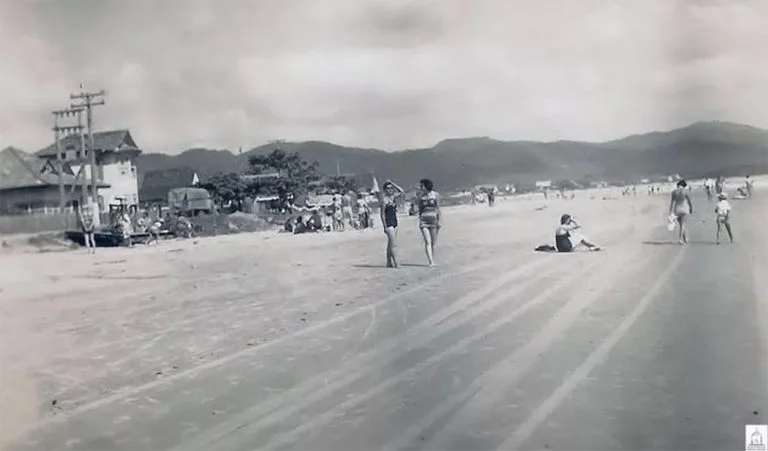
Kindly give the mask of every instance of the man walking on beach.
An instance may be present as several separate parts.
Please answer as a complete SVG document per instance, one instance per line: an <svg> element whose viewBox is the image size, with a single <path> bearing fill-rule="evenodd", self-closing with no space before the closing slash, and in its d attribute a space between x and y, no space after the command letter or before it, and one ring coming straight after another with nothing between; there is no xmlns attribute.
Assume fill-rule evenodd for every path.
<svg viewBox="0 0 768 451"><path fill-rule="evenodd" d="M76 201L72 202L76 211L78 223L84 238L84 242L88 253L94 254L96 245L95 245L93 209L91 207L91 199L87 197L85 201L81 204Z"/></svg>

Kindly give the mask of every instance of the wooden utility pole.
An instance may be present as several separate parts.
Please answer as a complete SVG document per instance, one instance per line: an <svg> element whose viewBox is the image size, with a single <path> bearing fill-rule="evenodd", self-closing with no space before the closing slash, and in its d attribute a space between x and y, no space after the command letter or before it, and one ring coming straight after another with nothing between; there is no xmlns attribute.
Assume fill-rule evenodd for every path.
<svg viewBox="0 0 768 451"><path fill-rule="evenodd" d="M96 92L88 92L82 91L78 94L70 94L70 100L81 100L80 104L71 104L72 108L84 109L86 113L86 118L88 133L88 154L90 161L91 183L91 195L94 201L97 202L98 196L98 186L96 159L96 153L93 129L93 107L105 104L103 98L107 93L103 90ZM95 99L102 98L99 100Z"/></svg>
<svg viewBox="0 0 768 451"><path fill-rule="evenodd" d="M61 139L71 133L82 133L82 126L79 122L77 126L61 126L59 122L60 118L76 115L80 116L82 110L75 108L70 109L56 110L52 112L54 119L54 125L53 129L55 136L55 142L57 165L59 192L59 208L62 212L66 205L66 195L63 181L64 163L62 156Z"/></svg>

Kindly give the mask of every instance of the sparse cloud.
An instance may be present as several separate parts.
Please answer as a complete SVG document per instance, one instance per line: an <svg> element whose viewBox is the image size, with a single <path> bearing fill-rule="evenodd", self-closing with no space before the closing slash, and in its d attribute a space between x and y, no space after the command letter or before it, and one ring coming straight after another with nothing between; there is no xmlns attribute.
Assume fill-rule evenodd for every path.
<svg viewBox="0 0 768 451"><path fill-rule="evenodd" d="M194 145L235 148L261 144L269 139L328 140L344 144L391 149L428 146L446 137L487 135L505 139L565 139L600 140L707 119L731 120L768 128L768 106L759 100L768 92L768 26L768 3L755 1L583 0L524 1L516 0L71 0L64 1L0 0L0 144L35 150L51 141L50 109L66 106L69 92L79 85L108 91L107 105L98 110L97 127L129 127L147 151L177 152Z"/></svg>

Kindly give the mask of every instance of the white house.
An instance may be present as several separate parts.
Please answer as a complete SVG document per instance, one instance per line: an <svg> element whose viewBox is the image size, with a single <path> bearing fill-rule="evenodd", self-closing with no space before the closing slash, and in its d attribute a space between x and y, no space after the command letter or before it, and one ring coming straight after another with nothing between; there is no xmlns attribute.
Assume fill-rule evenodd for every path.
<svg viewBox="0 0 768 451"><path fill-rule="evenodd" d="M99 210L104 211L112 204L124 203L130 205L138 205L139 197L139 187L136 163L136 159L142 152L136 144L128 130L115 130L94 133L94 150L96 154L96 180L110 186L98 188L98 200ZM61 157L72 169L76 175L85 176L86 180L91 181L90 158L86 136L86 149L81 148L81 135L73 134L67 136L60 140ZM37 153L37 156L44 159L57 160L57 147L54 143Z"/></svg>

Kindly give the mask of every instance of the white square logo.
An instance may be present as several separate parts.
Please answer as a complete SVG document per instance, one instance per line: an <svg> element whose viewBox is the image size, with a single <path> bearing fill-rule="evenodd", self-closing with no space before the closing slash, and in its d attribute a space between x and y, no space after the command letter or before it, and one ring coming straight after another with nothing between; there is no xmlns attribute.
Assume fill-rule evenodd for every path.
<svg viewBox="0 0 768 451"><path fill-rule="evenodd" d="M768 451L768 425L745 425L745 451Z"/></svg>

